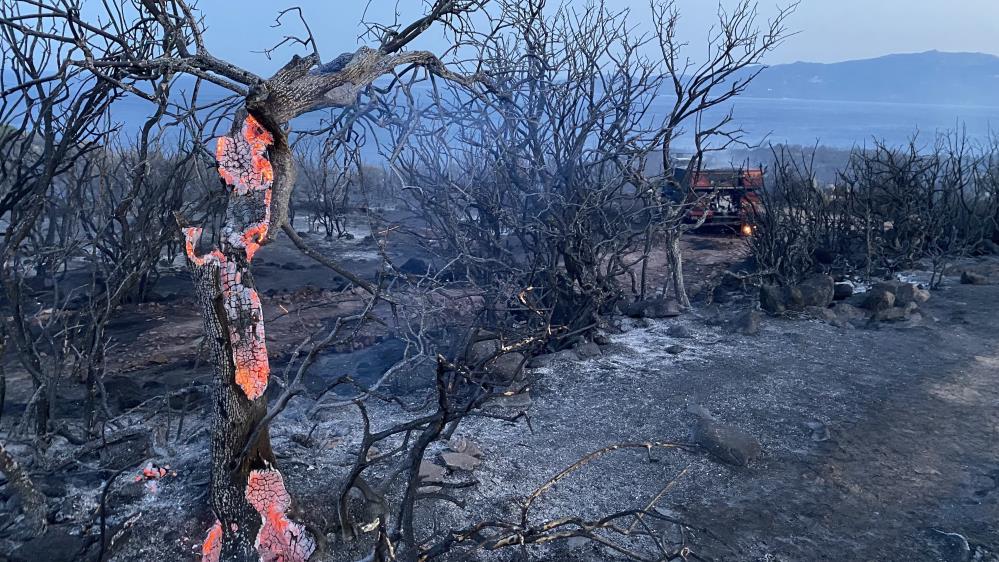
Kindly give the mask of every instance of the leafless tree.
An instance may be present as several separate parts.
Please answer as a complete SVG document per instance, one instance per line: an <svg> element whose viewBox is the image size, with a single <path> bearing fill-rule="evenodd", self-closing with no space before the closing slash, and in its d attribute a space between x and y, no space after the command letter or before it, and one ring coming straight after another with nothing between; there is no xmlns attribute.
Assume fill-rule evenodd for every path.
<svg viewBox="0 0 999 562"><path fill-rule="evenodd" d="M206 330L213 348L216 368L215 427L213 432L212 506L219 520L218 554L225 560L252 560L258 558L255 542L261 528L261 519L251 502L250 476L253 471L267 484L280 477L266 431L256 432L256 443L245 443L252 429L266 414L267 367L260 310L249 267L254 250L284 228L294 233L286 218L296 174L288 136L291 118L324 108L350 106L375 79L398 68L420 65L444 72L438 58L428 53L403 49L436 21L459 34L469 15L483 4L477 0L436 0L427 4L426 15L409 25L385 25L370 28L376 47L364 47L323 64L311 34L292 40L310 51L305 57L296 56L268 79L213 56L203 41L203 25L194 6L183 0L134 0L126 11L105 3L103 12L85 20L78 1L63 0L51 3L9 3L0 20L4 33L67 52L60 69L96 79L101 86L86 92L124 92L161 105L165 89L157 86L182 73L216 84L242 97L242 108L235 114L230 135L220 142L220 159L230 188L225 220L206 259L196 247L201 228L187 227L189 258L203 307ZM54 76L44 75L18 82L18 90L55 81Z"/></svg>
<svg viewBox="0 0 999 562"><path fill-rule="evenodd" d="M310 229L320 227L328 239L344 237L347 233L346 221L352 185L355 175L354 170L361 169L354 150L344 158L338 158L330 152L328 143L307 142L296 143L295 152L301 172L299 176L300 190L304 194L302 207L309 213Z"/></svg>
<svg viewBox="0 0 999 562"><path fill-rule="evenodd" d="M794 8L785 9L760 30L753 4L741 2L731 14L720 10L718 29L709 36L709 59L699 66L687 58L676 35L679 15L673 3L653 5L654 32L645 35L635 34L627 12L616 13L599 4L579 10L540 1L499 3L494 33L467 46L474 51L464 73L486 76L469 88L464 83L428 86L417 96L399 94L381 101L385 122L395 131L389 156L430 235L424 241L445 263L457 258L462 275L478 285L504 288L505 293L489 292L487 308L505 308L523 289L567 336L590 329L626 295L620 281L631 276L633 293L645 295L645 267L655 239L666 238L675 291L681 303L689 304L683 285L679 239L686 210L697 203L692 190L673 175L672 148L687 126L693 129L695 171L706 153L741 141L741 131L731 126L731 114L709 124L704 113L740 94L761 69L755 65L787 36L786 19ZM679 200L663 196L667 188L682 191ZM662 100L674 105L664 113L657 109ZM647 56L651 47L661 56Z"/></svg>
<svg viewBox="0 0 999 562"><path fill-rule="evenodd" d="M4 40L0 48L4 66L0 120L5 125L0 135L1 196L0 215L5 227L0 266L6 304L4 324L17 358L31 376L34 388L29 410L34 411L36 434L43 435L49 431L56 382L66 367L69 337L75 323L60 312L68 303L68 296L58 290L51 293L51 302L42 304L32 299L28 279L52 283L56 272L68 262L77 246L55 244L56 231L71 229L71 219L51 202L64 200L67 193L66 177L94 151L108 135L107 108L118 95L112 85L101 82L69 64L72 48L51 43L43 35L51 29L49 23L39 21L27 32L5 26L1 30ZM8 2L3 5L3 15L12 18L21 15L22 4ZM33 25L30 14L18 26Z"/></svg>
<svg viewBox="0 0 999 562"><path fill-rule="evenodd" d="M820 267L845 273L859 273L870 279L887 276L927 259L933 273L932 286L938 286L948 265L958 258L978 252L995 237L997 201L995 171L996 147L993 141L973 143L962 133L938 135L932 146L922 146L916 138L897 148L875 140L873 148L856 148L836 185L824 189L815 183L811 153L797 154L776 148L771 183L764 195L764 212L758 217L758 230L750 242L762 270L781 283L795 283Z"/></svg>
<svg viewBox="0 0 999 562"><path fill-rule="evenodd" d="M0 59L4 70L0 78L0 215L5 230L0 248L0 281L3 285L3 319L4 351L10 349L31 378L31 397L21 424L22 429L34 413L35 433L41 437L50 431L56 386L67 368L69 334L74 325L68 316L60 314L67 304L67 295L54 291L46 304L33 298L34 290L28 283L29 277L44 283L70 258L72 249L51 246L59 224L50 203L65 194L64 176L98 146L107 133L105 118L107 109L116 96L113 88L87 79L85 73L68 66L69 49L51 45L46 39L5 27L0 32ZM46 511L43 500L6 448L0 456L0 467L22 493L32 532L44 531ZM41 22L32 25L30 19L21 25L41 34L52 27ZM1 5L4 15L17 16L20 7L8 1Z"/></svg>

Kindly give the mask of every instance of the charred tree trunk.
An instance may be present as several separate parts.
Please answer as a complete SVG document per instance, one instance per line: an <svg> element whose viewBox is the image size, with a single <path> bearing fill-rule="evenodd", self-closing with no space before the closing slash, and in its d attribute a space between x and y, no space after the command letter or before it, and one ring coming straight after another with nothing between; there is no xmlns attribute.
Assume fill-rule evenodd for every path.
<svg viewBox="0 0 999 562"><path fill-rule="evenodd" d="M46 152L29 182L0 197L0 213L9 224L0 252L0 279L10 294L14 276L11 261L24 238L33 232L45 205L18 203L44 199L61 164L103 143L98 126L111 100L128 93L158 105L161 117L169 97L169 85L177 74L192 75L242 96L246 114L219 143L220 174L230 188L225 219L206 254L195 249L203 229L184 225L187 253L215 361L214 425L212 435L212 506L219 519L204 546L204 559L305 561L316 547L305 531L285 517L291 500L275 467L265 425L268 367L260 300L253 286L250 263L256 249L283 228L295 233L287 222L296 173L286 131L289 121L311 111L352 106L376 79L403 67L405 73L422 67L441 76L453 76L431 52L403 50L435 22L443 22L456 33L470 24L467 15L478 10L482 2L433 1L422 16L410 24L370 25L369 32L380 39L377 48L363 47L322 64L312 33L295 41L313 50L307 57L296 56L268 79L212 55L204 44L201 15L185 0L140 0L128 11L108 2L90 23L75 9L27 10L14 3L0 3L0 32L19 39L2 52L4 62L13 62L20 76L34 77L9 91L23 92L22 101L41 104L41 118L28 119L39 111L24 111L25 121L35 123ZM52 408L55 376L43 373L35 356L25 363L38 389L34 401L42 414ZM14 315L14 340L20 350L31 350L23 316ZM71 111L58 120L60 134L54 134L52 110L66 107ZM58 74L37 78L41 67L58 68ZM28 146L9 142L20 135L7 135L3 148ZM50 96L39 99L34 93L56 85ZM80 89L66 84L84 84L78 98L68 94ZM88 77L96 78L96 86L89 86Z"/></svg>
<svg viewBox="0 0 999 562"><path fill-rule="evenodd" d="M261 303L253 284L250 264L256 250L266 239L269 226L274 171L265 152L274 144L274 136L249 115L243 121L237 119L232 136L219 138L217 150L219 172L230 191L224 224L218 236L218 246L206 255L199 255L196 248L202 229L194 227L184 228L188 257L202 309L206 334L213 353L215 372L211 470L212 474L211 504L218 521L210 532L203 549L204 560L258 561L265 550L289 562L306 560L316 545L301 526L289 521L285 514L291 503L277 468L266 427L262 428L253 444L249 441L268 411L265 396L269 372Z"/></svg>
<svg viewBox="0 0 999 562"><path fill-rule="evenodd" d="M683 269L682 254L680 246L680 232L667 232L667 247L666 245L668 265L670 272L670 277L667 281L667 290L663 292L668 293L668 286L672 285L674 295L677 301L682 307L689 308L691 304L685 288Z"/></svg>
<svg viewBox="0 0 999 562"><path fill-rule="evenodd" d="M4 444L0 441L0 470L7 478L13 488L21 497L22 506L29 532L32 536L40 536L45 532L47 525L47 508L45 498L38 490L26 472L7 450Z"/></svg>
<svg viewBox="0 0 999 562"><path fill-rule="evenodd" d="M203 544L203 561L281 560L285 562L305 562L316 549L316 542L303 527L286 517L292 503L276 465L266 426L260 425L267 415L266 391L269 371L261 304L254 286L250 266L255 251L283 228L294 240L298 238L288 220L291 193L295 183L296 170L286 131L287 123L297 115L328 107L344 107L354 102L362 89L395 67L404 64L436 63L436 58L425 52L398 53L364 48L321 67L317 56L295 57L269 79L256 81L246 95L244 116L236 119L230 136L220 138L216 153L220 175L229 189L225 218L214 249L202 255L196 249L202 228L184 227L187 255L203 310L204 322L215 365L214 416L212 438L212 508L218 519Z"/></svg>

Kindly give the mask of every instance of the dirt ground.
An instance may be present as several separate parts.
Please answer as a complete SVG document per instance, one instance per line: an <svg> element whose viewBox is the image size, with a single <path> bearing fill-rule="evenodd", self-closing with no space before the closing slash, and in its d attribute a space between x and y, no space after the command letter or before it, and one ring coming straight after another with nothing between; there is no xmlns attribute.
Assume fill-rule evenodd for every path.
<svg viewBox="0 0 999 562"><path fill-rule="evenodd" d="M969 286L951 278L923 307L920 321L844 329L803 317L765 318L759 335L745 336L732 329L730 319L753 302L746 296L707 305L703 293L693 312L670 320L622 320L599 357L586 360L561 359L529 371L529 393L516 404L527 407L530 423L472 417L459 431L483 450L483 464L472 472L449 472L448 479L479 482L453 493L461 504L421 501L418 516L430 528L456 528L517 513L519 502L546 480L587 453L615 443L655 440L687 441L691 419L686 406L698 403L721 420L754 434L762 444L763 456L745 468L730 467L699 453L618 451L587 465L544 494L531 513L534 522L572 515L593 517L623 509L646 507L671 482L676 482L655 504L659 512L696 527L682 536L693 554L707 560L894 560L999 561L999 289L999 285ZM204 400L187 420L186 438L155 446L156 461L176 471L151 493L126 474L110 488L108 521L122 530L112 561L193 559L211 519L206 506L208 442L197 411L208 407ZM361 431L356 410L343 407L308 417L306 404L294 403L274 422L273 444L300 508L321 519L334 510L331 491L346 474ZM199 320L190 300L170 297L160 304L132 308L118 329L120 360L114 377L134 383L139 397L181 387L208 376L210 368L195 361ZM282 287L265 298L269 348L278 357L288 352L306 329L356 306L356 295L330 299L340 282L279 244L261 252L260 288ZM695 294L710 276L746 257L739 239L690 236L687 275ZM59 512L84 514L95 521L104 480L82 471L42 485L60 502ZM28 549L8 540L0 543L0 559L25 560L38 551L54 561L94 558L93 546L83 554L75 517L64 515L65 533ZM572 540L531 550L537 560L618 560L607 548ZM369 350L336 350L326 372L376 363L384 342L372 335ZM332 543L326 560L355 560L365 555L358 546ZM370 267L374 257L361 241L349 249L357 267ZM372 418L387 426L396 416L388 406L372 405ZM980 261L974 265L999 282L999 263ZM471 559L513 559L516 552L475 553ZM315 437L308 447L301 443L305 432ZM677 355L665 349L675 344L684 347ZM688 337L673 337L683 325ZM663 532L679 538L677 527ZM439 462L437 447L428 458Z"/></svg>
<svg viewBox="0 0 999 562"><path fill-rule="evenodd" d="M999 343L995 310L999 287L957 286L933 294L924 324L849 331L815 321L767 319L759 336L733 335L710 315L658 322L614 337L608 354L589 362L560 364L540 371L532 412L534 432L496 432L487 421L475 432L488 442L487 450L515 452L514 465L507 459L485 466L515 494L538 484L537 469L525 472L514 467L546 465L552 472L592 450L614 442L685 439L688 425L684 404L695 400L724 421L748 430L760 439L765 454L747 468L733 468L705 459L672 454L650 466L639 453L623 453L599 467L589 467L546 515L589 511L590 516L646 502L681 468L692 461L692 468L660 505L684 520L711 530L718 537L693 546L693 552L715 560L999 560ZM686 323L695 338L678 340L666 335L669 325ZM565 554L564 559L608 559L608 552L591 550ZM674 342L689 348L677 357L661 351Z"/></svg>

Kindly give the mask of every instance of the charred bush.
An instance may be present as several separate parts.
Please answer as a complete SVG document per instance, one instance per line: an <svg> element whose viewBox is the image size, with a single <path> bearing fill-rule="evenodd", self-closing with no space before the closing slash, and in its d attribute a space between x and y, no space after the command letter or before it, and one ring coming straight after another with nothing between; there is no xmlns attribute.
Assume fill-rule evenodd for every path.
<svg viewBox="0 0 999 562"><path fill-rule="evenodd" d="M998 203L996 167L998 150L995 142L972 143L961 133L939 136L931 147L922 147L915 138L903 147L892 147L878 141L871 149L855 149L836 183L820 188L812 171L813 153L793 154L783 148L774 148L774 167L770 186L762 196L762 212L758 213L756 233L749 241L764 274L785 284L797 282L814 271L860 273L870 278L887 276L924 261L933 272L932 285L938 285L947 266L956 258L982 251L995 238Z"/></svg>

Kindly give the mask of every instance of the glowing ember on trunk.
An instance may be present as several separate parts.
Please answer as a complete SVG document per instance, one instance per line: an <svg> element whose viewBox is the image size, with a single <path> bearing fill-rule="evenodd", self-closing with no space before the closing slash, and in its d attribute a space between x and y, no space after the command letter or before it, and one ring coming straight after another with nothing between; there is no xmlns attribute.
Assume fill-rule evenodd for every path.
<svg viewBox="0 0 999 562"><path fill-rule="evenodd" d="M268 235L273 169L265 153L274 139L252 116L247 116L240 135L219 138L216 150L220 176L231 189L226 227L220 233L220 248L200 257L195 250L203 229L193 227L184 229L187 255L194 266L214 268L206 272L218 276L221 307L219 322L227 332L234 370L234 381L250 401L260 398L267 388L269 373L261 300L249 281L249 263ZM315 540L301 525L290 520L286 513L292 503L280 473L269 468L250 472L245 491L246 499L261 517L261 527L255 539L255 546L262 562L305 562L316 548ZM209 532L202 548L202 561L219 562L225 533L217 521Z"/></svg>
<svg viewBox="0 0 999 562"><path fill-rule="evenodd" d="M257 291L241 284L241 276L234 262L223 262L220 271L222 283L223 308L226 314L235 371L235 381L245 393L248 399L253 400L263 395L266 389L269 375L269 364L265 340L262 306Z"/></svg>
<svg viewBox="0 0 999 562"><path fill-rule="evenodd" d="M261 303L256 291L242 283L242 265L231 250L242 250L249 263L267 235L270 218L271 190L273 171L265 152L274 139L252 116L247 116L240 136L219 138L216 150L219 172L226 184L232 187L231 205L240 215L252 217L254 221L238 233L232 226L224 228L222 239L225 251L215 250L204 256L197 256L196 245L202 233L202 228L192 227L184 229L187 255L193 264L200 266L210 264L218 267L221 281L221 289L235 372L235 380L249 400L255 400L265 393L269 376L269 368Z"/></svg>
<svg viewBox="0 0 999 562"><path fill-rule="evenodd" d="M316 548L316 543L303 526L290 520L285 513L291 507L291 499L285 487L281 474L275 470L265 469L252 471L249 476L246 492L246 499L261 516L262 526L256 538L255 545L260 556L261 562L306 562ZM210 531L202 548L202 562L218 562L221 548L222 527L217 521Z"/></svg>
<svg viewBox="0 0 999 562"><path fill-rule="evenodd" d="M315 549L315 541L305 530L303 526L290 520L285 513L290 508L291 499L285 487L281 474L275 470L256 470L251 472L246 492L247 499L262 516L262 526L256 541L257 548L263 562L305 562Z"/></svg>
<svg viewBox="0 0 999 562"><path fill-rule="evenodd" d="M221 550L222 528L220 522L216 521L210 530L202 547L202 562L219 562Z"/></svg>
<svg viewBox="0 0 999 562"><path fill-rule="evenodd" d="M248 116L244 123L241 137L219 137L216 152L220 175L227 184L233 187L237 194L244 195L251 191L269 190L273 181L273 169L265 154L267 147L273 143L273 138L252 116Z"/></svg>

